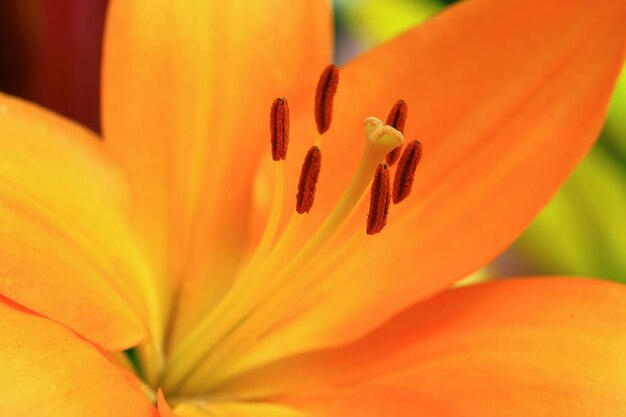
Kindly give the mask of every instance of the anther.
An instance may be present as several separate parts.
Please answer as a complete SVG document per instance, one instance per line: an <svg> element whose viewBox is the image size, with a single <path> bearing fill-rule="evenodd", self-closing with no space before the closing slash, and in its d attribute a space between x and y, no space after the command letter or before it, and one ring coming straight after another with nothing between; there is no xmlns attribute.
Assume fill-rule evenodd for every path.
<svg viewBox="0 0 626 417"><path fill-rule="evenodd" d="M378 165L371 187L370 206L367 221L366 231L369 236L380 232L386 224L389 209L390 193L390 186L389 171L386 164L383 163Z"/></svg>
<svg viewBox="0 0 626 417"><path fill-rule="evenodd" d="M306 155L301 172L298 187L298 192L296 198L296 210L299 214L308 213L311 209L313 205L317 183L321 167L321 151L317 146L313 146L309 150Z"/></svg>
<svg viewBox="0 0 626 417"><path fill-rule="evenodd" d="M399 161L394 178L393 190L392 195L394 204L398 204L409 196L414 180L416 169L422 157L422 143L416 140L408 143Z"/></svg>
<svg viewBox="0 0 626 417"><path fill-rule="evenodd" d="M284 160L286 157L289 139L289 110L287 100L284 98L278 98L273 101L270 116L271 148L273 161Z"/></svg>
<svg viewBox="0 0 626 417"><path fill-rule="evenodd" d="M391 126L402 133L404 133L404 129L406 121L408 109L406 102L400 99L395 103L390 112L388 116L386 124ZM389 166L393 166L400 156L401 152L401 148L399 147L390 152L386 157L386 161Z"/></svg>
<svg viewBox="0 0 626 417"><path fill-rule="evenodd" d="M335 65L330 64L323 71L318 82L315 100L315 115L318 133L322 134L328 130L331 124L332 116L333 103L339 80L339 70Z"/></svg>

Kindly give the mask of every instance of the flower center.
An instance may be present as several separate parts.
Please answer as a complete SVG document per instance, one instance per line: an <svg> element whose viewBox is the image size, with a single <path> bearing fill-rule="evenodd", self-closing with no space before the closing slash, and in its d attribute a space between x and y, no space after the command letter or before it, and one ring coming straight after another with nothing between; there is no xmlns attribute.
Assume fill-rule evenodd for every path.
<svg viewBox="0 0 626 417"><path fill-rule="evenodd" d="M365 224L366 234L373 235L381 232L386 225L390 202L399 203L410 194L415 171L421 157L421 144L416 141L409 143L400 158L401 148L404 144L403 131L407 116L407 104L401 100L397 101L389 114L386 124L373 116L364 120L365 138L363 152L357 168L348 186L332 210L304 243L296 245L301 228L314 205L318 182L320 172L323 168L321 136L331 127L333 103L339 80L339 69L330 64L321 75L315 96L315 118L319 135L304 157L299 180L294 211L282 232L278 234L284 200L284 161L287 157L289 138L289 111L287 99L279 98L272 103L270 118L271 153L275 166L275 181L273 202L264 232L254 253L227 294L170 353L160 384L169 397L216 396L220 385L235 372L228 364L234 363L253 347L258 337L268 330L267 323L271 323L272 309L264 306L281 304L282 299L314 285L316 276L308 266L328 245L353 215L370 187L370 208ZM397 162L392 188L391 186L392 166Z"/></svg>

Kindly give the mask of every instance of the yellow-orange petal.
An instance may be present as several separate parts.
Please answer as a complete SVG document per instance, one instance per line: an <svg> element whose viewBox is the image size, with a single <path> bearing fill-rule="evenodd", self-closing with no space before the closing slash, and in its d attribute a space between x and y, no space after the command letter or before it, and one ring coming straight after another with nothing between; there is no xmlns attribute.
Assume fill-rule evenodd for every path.
<svg viewBox="0 0 626 417"><path fill-rule="evenodd" d="M565 179L593 143L601 127L615 79L622 64L626 34L626 3L622 0L604 0L591 3L585 0L544 1L540 0L476 0L461 3L420 26L356 59L342 70L340 90L335 101L333 126L324 140L325 176L320 177L315 209L298 235L305 237L318 226L345 187L360 155L353 149L362 141L356 134L365 116L383 115L400 95L412 110L405 129L406 138L419 138L425 150L410 197L394 209L385 231L373 238L362 236L345 248L335 244L312 260L313 265L333 258L327 269L298 292L293 290L279 302L272 298L267 305L275 319L240 369L286 353L341 343L367 331L398 310L436 292L484 265L502 251L524 228ZM359 231L366 216L365 204L335 243L346 242ZM291 152L298 154L297 141L293 141Z"/></svg>
<svg viewBox="0 0 626 417"><path fill-rule="evenodd" d="M590 416L618 417L626 413L623 393L626 388L626 334L623 330L626 319L626 286L599 280L556 277L501 280L446 291L399 314L366 336L346 346L293 357L258 371L224 389L247 398L292 398L294 403L315 403L325 396L333 397L335 389L358 389L363 386L397 387L430 399L465 417L509 416L513 417Z"/></svg>
<svg viewBox="0 0 626 417"><path fill-rule="evenodd" d="M239 402L207 401L195 400L197 401L183 402L177 405L171 414L165 413L161 413L161 417L306 417L309 415L299 410L280 404L269 402Z"/></svg>
<svg viewBox="0 0 626 417"><path fill-rule="evenodd" d="M101 143L95 135L71 122L28 103L5 95L0 95L0 224L0 294L32 310L62 323L99 346L108 349L122 349L136 344L146 333L141 314L145 307L129 263L134 262L125 216L127 200L126 183L116 164L104 150Z"/></svg>
<svg viewBox="0 0 626 417"><path fill-rule="evenodd" d="M0 296L0 402L0 408L2 416L19 417L46 417L53 416L76 417L108 417L112 416L127 417L154 417L159 416L142 391L139 379L112 364L92 345L63 326L48 319L36 315Z"/></svg>
<svg viewBox="0 0 626 417"><path fill-rule="evenodd" d="M121 155L131 169L135 219L147 251L160 276L186 277L189 281L182 291L185 301L178 315L182 328L227 288L238 263L247 250L254 173L260 158L269 157L269 109L275 97L287 97L293 113L312 113L314 88L320 71L331 58L330 4L325 1L296 2L280 0L254 1L241 0L192 2L164 0L119 0L111 2L106 33L103 76L103 126L105 141Z"/></svg>
<svg viewBox="0 0 626 417"><path fill-rule="evenodd" d="M285 406L269 403L254 403L250 404L243 402L223 402L218 400L210 401L197 400L179 403L174 410L170 407L161 389L157 393L157 401L160 417L206 417L217 416L240 417L304 417L303 414Z"/></svg>
<svg viewBox="0 0 626 417"><path fill-rule="evenodd" d="M157 395L157 404L160 417L176 417L176 416L165 398L165 397L162 390L158 388Z"/></svg>
<svg viewBox="0 0 626 417"><path fill-rule="evenodd" d="M429 397L409 387L371 384L354 389L340 390L306 400L298 403L298 407L308 417L377 417L382 416L405 417L425 416L430 417L466 417L454 411L452 406L444 401L439 401Z"/></svg>

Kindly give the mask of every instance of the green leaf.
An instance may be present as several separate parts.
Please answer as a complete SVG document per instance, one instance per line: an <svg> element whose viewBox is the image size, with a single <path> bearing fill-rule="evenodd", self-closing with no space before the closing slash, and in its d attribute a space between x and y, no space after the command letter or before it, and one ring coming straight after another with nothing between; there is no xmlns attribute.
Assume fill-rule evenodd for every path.
<svg viewBox="0 0 626 417"><path fill-rule="evenodd" d="M355 1L343 0L336 3L346 28L351 32L363 43L367 46L371 46L389 39L412 27L437 13L444 5L438 0L367 0Z"/></svg>
<svg viewBox="0 0 626 417"><path fill-rule="evenodd" d="M603 141L592 152L577 169L569 181L517 242L513 250L537 268L548 273L596 277L626 282L626 180L626 173L618 160L602 145Z"/></svg>
<svg viewBox="0 0 626 417"><path fill-rule="evenodd" d="M622 71L621 75L617 82L613 96L606 125L607 141L613 149L614 152L618 153L622 161L626 164L626 66Z"/></svg>

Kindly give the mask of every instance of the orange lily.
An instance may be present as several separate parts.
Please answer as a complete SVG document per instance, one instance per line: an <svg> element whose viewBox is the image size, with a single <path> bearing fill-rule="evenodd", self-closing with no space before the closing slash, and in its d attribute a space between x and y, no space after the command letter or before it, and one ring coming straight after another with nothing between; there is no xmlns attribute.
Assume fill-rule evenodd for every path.
<svg viewBox="0 0 626 417"><path fill-rule="evenodd" d="M0 294L0 410L12 416L274 416L416 416L624 416L626 288L615 283L567 278L519 279L448 290L451 284L492 259L520 233L590 147L601 127L612 88L623 61L626 26L626 4L622 1L469 0L342 67L330 130L316 139L312 106L318 74L330 58L330 11L326 2L192 2L161 0L117 1L110 5L103 69L103 142L81 127L28 103L3 95L0 100ZM365 234L366 206L359 203L379 161L404 139L398 131L368 118L364 169L359 169L359 127L367 116L384 116L400 97L410 106L404 136L423 139L426 153L408 200L393 206L385 229L372 236ZM295 202L282 194L296 191L302 157L315 140L324 156L311 213L293 215ZM271 162L267 138L268 106L280 95L289 98L291 140L286 161ZM138 369L128 362L122 351L137 345Z"/></svg>

